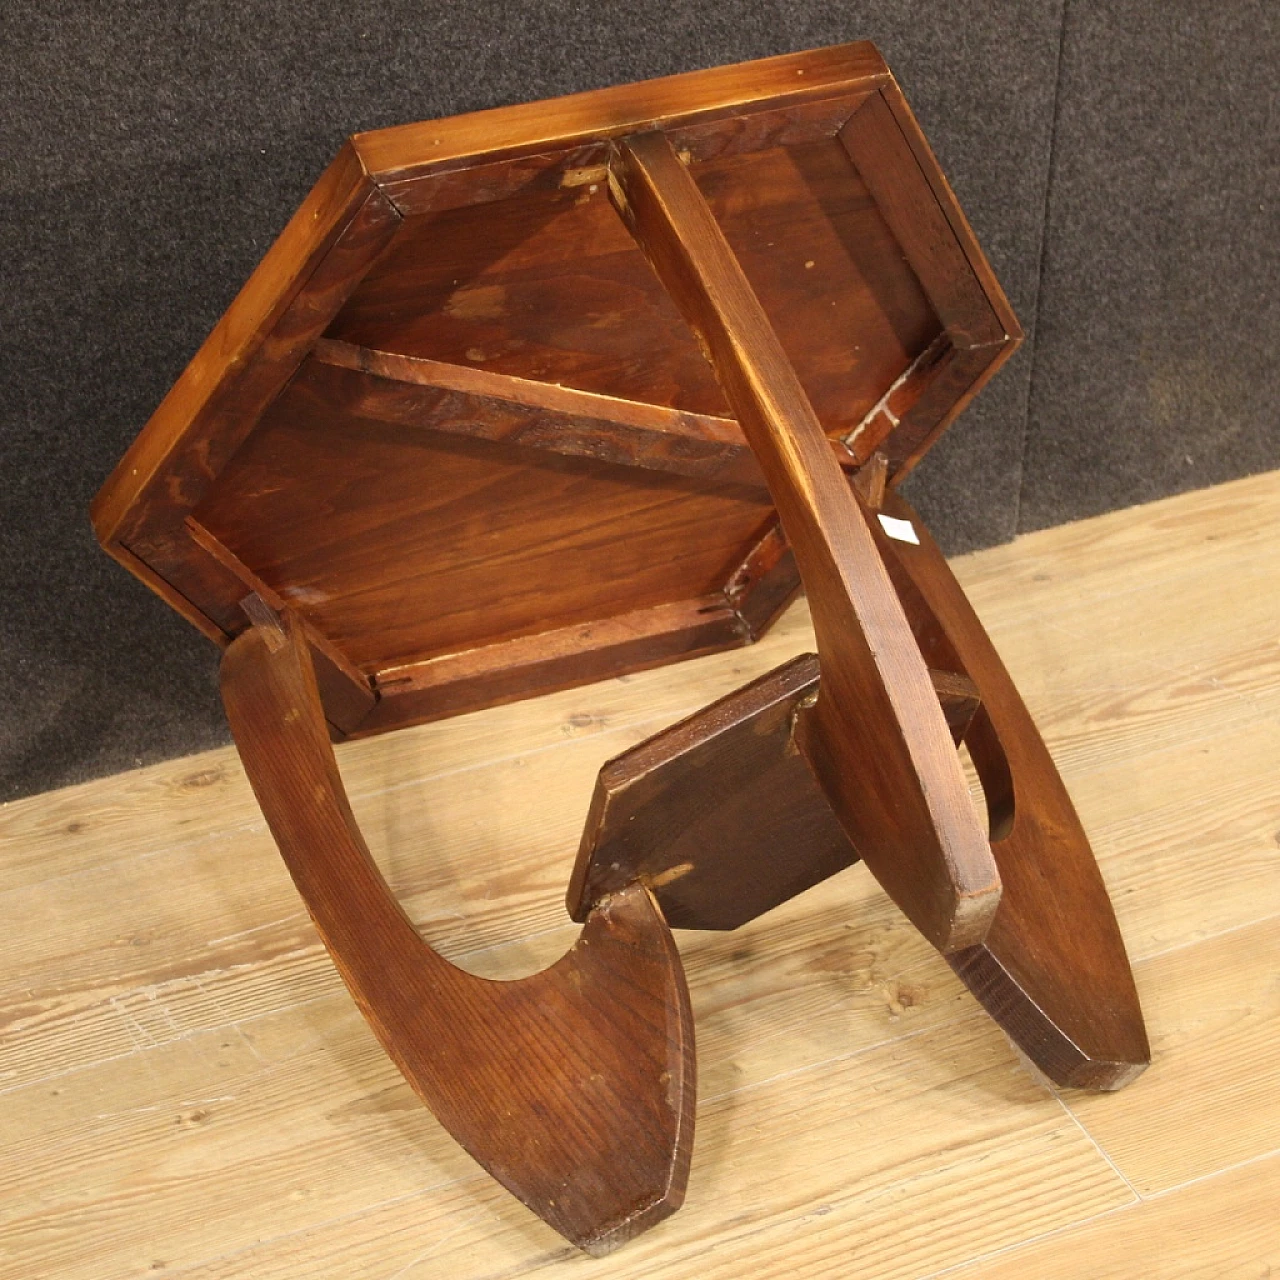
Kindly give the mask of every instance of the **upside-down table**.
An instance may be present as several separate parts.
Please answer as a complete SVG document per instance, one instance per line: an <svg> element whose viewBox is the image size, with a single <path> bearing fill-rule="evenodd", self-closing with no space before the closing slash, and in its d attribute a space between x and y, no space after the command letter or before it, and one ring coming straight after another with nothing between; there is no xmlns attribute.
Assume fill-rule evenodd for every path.
<svg viewBox="0 0 1280 1280"><path fill-rule="evenodd" d="M279 848L342 977L389 1054L444 1126L499 1181L577 1246L603 1253L676 1210L683 1198L693 1138L694 1027L672 928L733 929L860 859L1022 1050L1055 1082L1105 1090L1126 1084L1150 1058L1140 1007L1112 908L1069 796L1015 688L933 541L896 487L1020 340L1016 321L898 87L873 46L855 44L355 136L341 150L96 498L93 523L105 548L224 649L221 687L234 738ZM331 743L753 642L803 585L811 606L818 654L800 657L612 761L601 770L567 899L581 939L556 965L523 981L491 982L453 968L420 938L377 872L348 806ZM964 743L983 785L985 819L972 806L956 748Z"/></svg>

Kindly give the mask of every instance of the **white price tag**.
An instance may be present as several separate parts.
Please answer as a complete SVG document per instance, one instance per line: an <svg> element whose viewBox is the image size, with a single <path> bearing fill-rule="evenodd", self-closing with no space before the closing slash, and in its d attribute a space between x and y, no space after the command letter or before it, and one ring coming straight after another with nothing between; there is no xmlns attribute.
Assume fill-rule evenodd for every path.
<svg viewBox="0 0 1280 1280"><path fill-rule="evenodd" d="M915 545L920 545L919 539L910 521L893 517L883 514L878 514L878 518L887 535L896 540L905 542Z"/></svg>

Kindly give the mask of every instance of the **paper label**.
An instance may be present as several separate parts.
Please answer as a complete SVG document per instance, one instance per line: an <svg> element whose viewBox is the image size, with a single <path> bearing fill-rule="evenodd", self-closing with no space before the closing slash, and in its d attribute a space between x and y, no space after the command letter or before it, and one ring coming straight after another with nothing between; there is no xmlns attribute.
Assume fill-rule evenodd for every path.
<svg viewBox="0 0 1280 1280"><path fill-rule="evenodd" d="M893 517L883 514L878 514L878 518L884 530L888 536L896 540L905 542L915 545L920 545L919 539L910 521Z"/></svg>

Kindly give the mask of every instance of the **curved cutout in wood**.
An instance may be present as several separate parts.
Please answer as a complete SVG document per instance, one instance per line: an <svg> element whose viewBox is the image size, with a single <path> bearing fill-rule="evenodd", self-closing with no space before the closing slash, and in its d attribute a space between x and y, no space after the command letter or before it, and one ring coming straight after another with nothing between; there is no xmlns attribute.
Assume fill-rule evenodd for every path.
<svg viewBox="0 0 1280 1280"><path fill-rule="evenodd" d="M939 552L940 568L934 561L934 557L920 554L904 559L898 549L912 547L890 537L879 521L868 516L867 524L905 614L920 653L932 671L948 672L967 681L977 694L977 704L962 736L982 786L987 814L989 839L993 844L1005 838L1014 826L1015 792L1009 759L963 658L947 631L941 625L907 565L929 565L928 575L936 581L944 576L954 584L954 576ZM891 516L902 520L906 504L895 492L881 494L878 506ZM986 634L965 599L965 607L971 619L963 634L970 635L974 627ZM918 536L923 527L913 511L909 519Z"/></svg>
<svg viewBox="0 0 1280 1280"><path fill-rule="evenodd" d="M925 658L965 673L977 688L982 704L965 737L987 795L993 826L992 849L1005 889L993 924L983 943L947 956L948 962L1009 1037L1057 1084L1103 1090L1118 1089L1138 1077L1151 1060L1139 996L1112 905L1087 837L1050 754L997 651L936 544L908 504L893 491L885 496L884 511L912 523L919 545L892 540L873 530Z"/></svg>
<svg viewBox="0 0 1280 1280"><path fill-rule="evenodd" d="M556 1230L587 1253L604 1254L675 1211L683 1200L691 1153L695 1075L692 1019L684 976L669 930L647 888L634 884L596 905L576 945L551 968L520 981L492 981L464 973L424 943L381 877L354 820L330 745L309 653L296 625L286 618L280 630L256 625L233 642L222 660L222 696L241 758L284 860L343 979L387 1053L447 1130L497 1180Z"/></svg>

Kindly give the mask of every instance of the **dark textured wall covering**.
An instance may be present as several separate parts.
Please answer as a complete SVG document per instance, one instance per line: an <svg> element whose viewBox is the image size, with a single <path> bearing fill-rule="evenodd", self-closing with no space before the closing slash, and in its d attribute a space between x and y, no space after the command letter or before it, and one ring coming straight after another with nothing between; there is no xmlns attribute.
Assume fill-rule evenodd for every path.
<svg viewBox="0 0 1280 1280"><path fill-rule="evenodd" d="M742 0L705 4L397 3L89 4L10 0L0 8L0 505L0 799L199 749L227 739L214 685L215 649L97 549L86 521L88 501L347 132L853 39L875 39L898 74L1030 338L913 480L914 496L952 550L1003 540L1016 531L1280 463L1276 421L1276 205L1275 18L1263 5L1107 5L1056 0L975 5Z"/></svg>
<svg viewBox="0 0 1280 1280"><path fill-rule="evenodd" d="M1141 0L1069 0L1064 31L1062 72L1019 531L1039 528L1280 465L1280 9L1275 4L1187 2L1156 6Z"/></svg>

